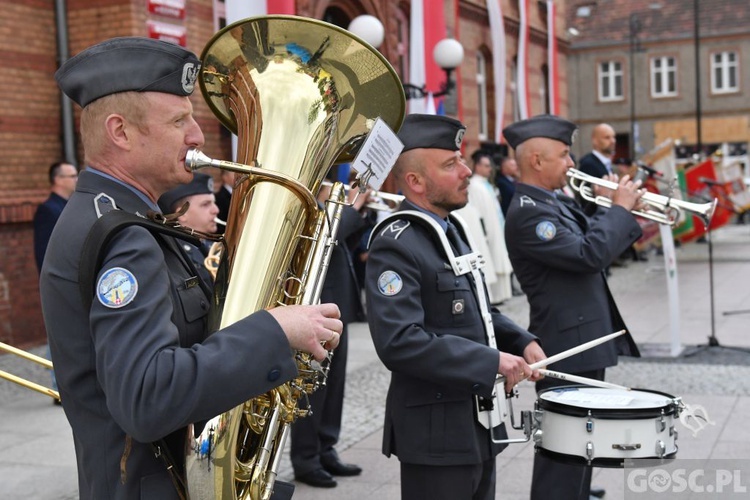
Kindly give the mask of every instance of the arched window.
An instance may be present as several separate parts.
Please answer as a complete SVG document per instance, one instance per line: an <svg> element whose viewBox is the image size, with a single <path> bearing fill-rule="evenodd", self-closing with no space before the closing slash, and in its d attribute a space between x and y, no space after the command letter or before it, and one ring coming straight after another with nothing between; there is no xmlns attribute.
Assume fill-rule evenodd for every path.
<svg viewBox="0 0 750 500"><path fill-rule="evenodd" d="M403 7L400 5L394 9L396 26L397 40L396 52L397 56L397 71L403 81L408 83L410 77L409 72L409 18Z"/></svg>
<svg viewBox="0 0 750 500"><path fill-rule="evenodd" d="M517 83L518 69L518 57L516 54L512 60L509 86L511 91L511 95L513 106L513 122L519 121L521 118L520 101L518 93L519 91Z"/></svg>
<svg viewBox="0 0 750 500"><path fill-rule="evenodd" d="M543 79L543 83L540 89L540 98L544 106L545 113L549 114L551 111L550 101L548 92L550 88L550 80L549 67L547 64L543 64L541 68Z"/></svg>
<svg viewBox="0 0 750 500"><path fill-rule="evenodd" d="M486 60L485 56L481 50L477 50L476 54L477 72L476 70L477 93L478 130L478 136L481 141L487 140L489 134L488 121L488 93L487 89L488 83L488 76Z"/></svg>

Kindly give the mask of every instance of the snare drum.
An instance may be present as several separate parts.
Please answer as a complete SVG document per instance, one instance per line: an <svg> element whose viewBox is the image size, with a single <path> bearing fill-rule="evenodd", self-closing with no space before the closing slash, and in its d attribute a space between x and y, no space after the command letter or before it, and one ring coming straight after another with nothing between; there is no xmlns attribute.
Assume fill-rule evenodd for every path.
<svg viewBox="0 0 750 500"><path fill-rule="evenodd" d="M603 467L622 467L625 459L648 458L673 458L677 452L675 421L680 409L680 400L668 394L646 390L625 390L580 386L564 386L548 389L539 393L535 412L533 437L537 451L557 460Z"/></svg>

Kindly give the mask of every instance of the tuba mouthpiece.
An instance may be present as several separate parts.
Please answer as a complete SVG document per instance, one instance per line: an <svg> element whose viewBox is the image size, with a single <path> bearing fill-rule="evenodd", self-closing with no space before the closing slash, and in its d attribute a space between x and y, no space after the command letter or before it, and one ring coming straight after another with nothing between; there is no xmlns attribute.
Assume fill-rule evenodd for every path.
<svg viewBox="0 0 750 500"><path fill-rule="evenodd" d="M186 154L185 163L185 167L190 171L194 171L204 167L213 166L218 166L214 164L214 160L209 157L196 148L191 148Z"/></svg>

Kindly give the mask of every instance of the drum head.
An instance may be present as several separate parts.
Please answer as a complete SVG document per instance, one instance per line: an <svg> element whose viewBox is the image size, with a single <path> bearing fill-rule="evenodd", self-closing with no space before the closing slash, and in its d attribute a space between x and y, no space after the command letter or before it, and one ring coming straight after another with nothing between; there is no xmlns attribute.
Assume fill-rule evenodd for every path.
<svg viewBox="0 0 750 500"><path fill-rule="evenodd" d="M547 389L538 394L538 405L542 409L565 415L576 416L585 416L589 415L599 418L648 418L661 415L669 415L674 414L676 410L675 397L665 393L639 389L625 390L584 386L563 386Z"/></svg>

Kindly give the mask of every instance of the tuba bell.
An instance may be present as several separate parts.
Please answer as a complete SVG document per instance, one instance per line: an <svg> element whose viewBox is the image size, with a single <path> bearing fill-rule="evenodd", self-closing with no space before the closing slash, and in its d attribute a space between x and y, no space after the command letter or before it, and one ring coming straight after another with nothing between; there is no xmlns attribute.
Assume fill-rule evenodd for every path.
<svg viewBox="0 0 750 500"><path fill-rule="evenodd" d="M341 183L334 187L324 210L318 207L315 195L332 163L351 160L378 116L394 129L399 128L405 113L405 99L400 80L385 58L368 44L339 27L312 19L289 16L263 16L237 22L216 33L203 50L199 83L203 96L218 119L238 137L237 162L214 160L193 149L185 162L192 169L212 166L237 172L216 280L210 320L212 331L233 323L258 310L291 304L311 304L318 300L345 195ZM295 354L299 377L209 420L200 434L189 439L185 467L187 494L191 499L270 499L290 424L310 411L306 396L324 382L326 369L305 353Z"/></svg>

